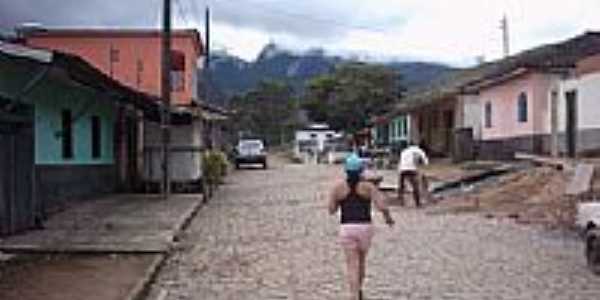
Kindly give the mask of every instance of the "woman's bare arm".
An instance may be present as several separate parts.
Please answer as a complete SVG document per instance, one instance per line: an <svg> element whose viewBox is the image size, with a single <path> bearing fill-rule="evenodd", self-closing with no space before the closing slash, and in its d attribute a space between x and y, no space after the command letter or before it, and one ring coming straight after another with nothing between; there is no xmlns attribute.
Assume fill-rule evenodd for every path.
<svg viewBox="0 0 600 300"><path fill-rule="evenodd" d="M390 226L394 225L394 221L391 215L385 199L386 198L384 194L380 192L378 188L374 185L370 183L369 184L370 196L375 206L382 214L386 223Z"/></svg>
<svg viewBox="0 0 600 300"><path fill-rule="evenodd" d="M329 194L328 205L329 214L332 215L336 213L338 209L339 203L339 202L337 198L337 194L338 186L336 185L330 192Z"/></svg>

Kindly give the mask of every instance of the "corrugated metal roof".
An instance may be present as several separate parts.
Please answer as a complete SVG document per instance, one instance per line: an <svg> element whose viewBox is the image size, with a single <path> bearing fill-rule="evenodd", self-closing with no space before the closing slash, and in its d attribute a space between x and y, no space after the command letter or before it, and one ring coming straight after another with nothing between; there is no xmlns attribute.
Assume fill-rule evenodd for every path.
<svg viewBox="0 0 600 300"><path fill-rule="evenodd" d="M105 74L101 71L78 56L73 55L56 51L34 49L21 45L2 42L0 50L0 55L16 59L25 59L32 62L45 64L49 63L54 67L62 69L68 75L68 79L79 83L109 95L112 100L130 104L143 111L148 118L155 121L159 120L160 112L163 105L159 98L142 92L137 91L124 85L118 81ZM179 117L182 115L173 113L174 116Z"/></svg>
<svg viewBox="0 0 600 300"><path fill-rule="evenodd" d="M10 55L15 56L32 59L42 63L51 63L53 58L53 52L46 50L39 49L35 49L27 47L17 44L0 41L0 52Z"/></svg>

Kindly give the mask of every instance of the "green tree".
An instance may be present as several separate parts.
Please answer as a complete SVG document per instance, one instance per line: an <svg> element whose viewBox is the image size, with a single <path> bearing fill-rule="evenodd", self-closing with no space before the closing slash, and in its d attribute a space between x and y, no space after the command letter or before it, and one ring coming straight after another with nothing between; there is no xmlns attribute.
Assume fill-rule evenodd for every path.
<svg viewBox="0 0 600 300"><path fill-rule="evenodd" d="M303 108L307 110L309 118L314 121L327 123L335 129L353 132L365 127L369 117L386 112L394 103L400 99L403 89L400 83L400 75L393 70L381 65L358 63L350 63L339 66L332 74L317 77L309 82Z"/></svg>
<svg viewBox="0 0 600 300"><path fill-rule="evenodd" d="M244 132L264 138L269 145L277 145L289 141L293 132L297 126L296 117L298 113L298 100L294 98L292 89L289 85L275 81L265 81L260 83L257 88L245 94L233 97L231 102L236 113L234 128L237 132Z"/></svg>

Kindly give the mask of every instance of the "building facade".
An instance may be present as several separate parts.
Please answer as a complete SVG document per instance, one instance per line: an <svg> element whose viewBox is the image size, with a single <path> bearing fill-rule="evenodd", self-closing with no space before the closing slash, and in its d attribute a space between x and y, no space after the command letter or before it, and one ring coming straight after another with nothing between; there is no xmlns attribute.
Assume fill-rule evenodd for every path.
<svg viewBox="0 0 600 300"><path fill-rule="evenodd" d="M149 117L157 115L158 106L152 103L151 97L128 88L113 80L78 57L54 51L32 49L18 44L0 43L0 140L7 145L0 150L0 201L0 234L9 234L28 229L41 222L47 214L60 209L71 202L118 191L118 162L115 144L118 139L117 120L119 113L128 110L145 114Z"/></svg>
<svg viewBox="0 0 600 300"><path fill-rule="evenodd" d="M462 160L469 159L513 159L517 151L545 155L565 155L573 157L598 149L597 125L599 117L596 109L592 109L596 104L598 92L598 71L600 64L600 32L587 32L559 43L545 45L493 62L470 68L453 72L445 78L417 92L409 94L390 115L409 114L411 122L411 139L419 141L432 155L451 156Z"/></svg>
<svg viewBox="0 0 600 300"><path fill-rule="evenodd" d="M33 30L26 34L26 43L31 46L63 51L80 56L95 66L110 77L136 90L159 97L161 93L161 74L162 70L161 55L161 31L152 29L147 30L141 29L132 30L124 29L43 29ZM192 114L193 118L184 118L185 122L175 122L171 129L171 160L174 166L169 169L175 184L199 183L201 179L201 168L202 152L207 146L202 138L205 130L201 104L198 94L198 73L202 66L203 47L199 32L193 29L185 29L172 31L171 71L171 99L176 111ZM129 132L136 127L137 137L125 136L117 140L118 157L121 161L119 173L122 186L131 186L130 178L140 178L143 186L156 185L163 176L162 159L162 130L157 124L143 123L139 117L126 118L119 113L118 121L121 127L129 127L122 131ZM137 152L135 162L128 161L128 152Z"/></svg>
<svg viewBox="0 0 600 300"><path fill-rule="evenodd" d="M480 114L481 133L478 138L481 146L481 157L486 158L494 158L498 157L507 158L513 157L516 152L543 154L550 154L550 114L551 92L552 87L557 86L561 80L559 75L548 72L522 69L515 73L514 77L506 78L498 82L491 81L488 85L479 86L478 95Z"/></svg>
<svg viewBox="0 0 600 300"><path fill-rule="evenodd" d="M26 36L26 44L32 47L56 50L80 56L100 70L111 77L134 89L156 96L161 96L161 35L159 30L95 29L42 29L30 31ZM172 89L172 102L177 105L190 106L197 97L197 89L198 83L197 73L202 64L203 47L198 30L174 30L172 34L172 65L171 76L173 84Z"/></svg>
<svg viewBox="0 0 600 300"><path fill-rule="evenodd" d="M590 154L596 154L600 152L600 110L596 108L600 105L600 55L595 55L578 61L574 75L562 81L552 89L551 108L550 126L555 136L553 147L555 153L571 156Z"/></svg>
<svg viewBox="0 0 600 300"><path fill-rule="evenodd" d="M296 131L295 136L294 148L295 154L298 158L304 153L309 153L316 154L327 150L328 144L330 142L340 138L340 135L335 131L329 128L329 126L324 124L313 124L301 130Z"/></svg>

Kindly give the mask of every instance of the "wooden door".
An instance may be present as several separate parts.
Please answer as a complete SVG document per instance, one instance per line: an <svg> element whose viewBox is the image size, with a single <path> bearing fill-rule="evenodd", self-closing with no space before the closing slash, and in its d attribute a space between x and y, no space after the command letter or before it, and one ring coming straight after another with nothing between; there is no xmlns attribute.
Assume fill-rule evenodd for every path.
<svg viewBox="0 0 600 300"><path fill-rule="evenodd" d="M444 122L445 122L444 126L446 143L445 144L445 150L448 155L450 155L452 151L453 147L453 136L455 123L454 116L454 111L452 110L446 110L444 113Z"/></svg>
<svg viewBox="0 0 600 300"><path fill-rule="evenodd" d="M137 121L135 116L128 116L126 119L126 126L127 160L127 168L126 172L127 176L127 185L129 190L134 189L137 185L139 177L138 170L138 139L137 141L138 134Z"/></svg>
<svg viewBox="0 0 600 300"><path fill-rule="evenodd" d="M0 165L0 235L5 235L14 233L31 228L35 225L36 218L41 217L41 206L35 204L34 187L34 156L33 129L30 122L22 123L0 121Z"/></svg>
<svg viewBox="0 0 600 300"><path fill-rule="evenodd" d="M570 91L566 93L566 148L568 157L572 158L576 158L577 146L577 91Z"/></svg>

